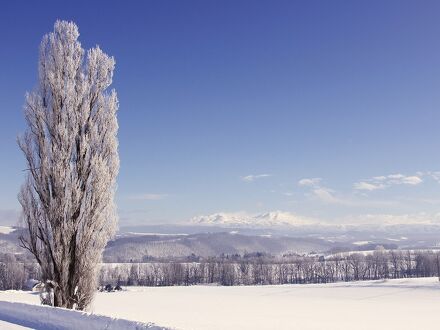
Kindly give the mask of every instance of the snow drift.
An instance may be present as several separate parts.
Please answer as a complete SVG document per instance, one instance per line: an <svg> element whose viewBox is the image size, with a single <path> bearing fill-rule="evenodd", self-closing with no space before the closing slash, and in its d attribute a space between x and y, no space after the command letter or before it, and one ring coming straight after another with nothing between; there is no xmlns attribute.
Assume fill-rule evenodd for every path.
<svg viewBox="0 0 440 330"><path fill-rule="evenodd" d="M68 330L73 329L103 330L101 329L138 330L144 329L155 330L166 330L167 328L160 327L150 323L144 323L114 318L82 312L46 306L42 306L19 303L0 301L0 319L11 323L39 330L56 330L63 329Z"/></svg>

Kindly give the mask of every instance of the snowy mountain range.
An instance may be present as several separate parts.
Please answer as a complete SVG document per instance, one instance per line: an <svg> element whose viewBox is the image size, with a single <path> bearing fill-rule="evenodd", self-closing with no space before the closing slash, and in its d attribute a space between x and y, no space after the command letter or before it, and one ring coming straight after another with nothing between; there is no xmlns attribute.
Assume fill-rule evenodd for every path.
<svg viewBox="0 0 440 330"><path fill-rule="evenodd" d="M300 226L317 224L316 222L310 219L304 218L288 212L278 211L256 214L249 214L245 212L225 213L219 213L203 216L198 216L191 219L191 223L194 225L213 225L231 227L259 227L294 226Z"/></svg>
<svg viewBox="0 0 440 330"><path fill-rule="evenodd" d="M426 213L414 214L393 215L385 214L370 214L354 216L347 218L337 219L333 221L327 221L323 222L315 219L302 216L290 212L276 211L255 214L244 212L221 212L208 215L203 215L194 217L189 221L189 225L196 226L215 226L227 228L252 228L257 229L266 228L292 230L307 229L320 230L375 230L386 231L398 229L400 230L404 229L412 231L429 231L433 229L437 232L440 227L440 213L432 214L424 214Z"/></svg>

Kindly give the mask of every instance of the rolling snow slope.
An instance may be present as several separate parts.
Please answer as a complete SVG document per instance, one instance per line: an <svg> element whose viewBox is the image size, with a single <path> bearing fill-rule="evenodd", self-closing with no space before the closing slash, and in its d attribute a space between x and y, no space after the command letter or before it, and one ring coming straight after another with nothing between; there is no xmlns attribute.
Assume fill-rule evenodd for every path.
<svg viewBox="0 0 440 330"><path fill-rule="evenodd" d="M369 329L404 330L415 329L436 329L440 323L440 315L437 310L440 299L440 285L437 278L421 278L419 279L407 279L307 285L219 287L215 286L171 287L133 287L126 291L114 293L98 293L94 305L94 312L112 317L121 318L144 322L151 322L179 329L209 330L220 329L253 329L292 329L311 330L324 329L328 330ZM0 300L38 303L38 297L32 294L9 291L0 294Z"/></svg>
<svg viewBox="0 0 440 330"><path fill-rule="evenodd" d="M12 299L15 302L7 301L0 301L0 329L25 329L48 330L75 330L79 329L98 330L106 329L107 330L166 330L166 328L160 327L150 323L139 322L99 315L46 306L42 306L38 304L38 296L35 294L19 292L14 292L19 294ZM3 295L0 291L0 299L11 295L12 290ZM25 302L16 302L22 299Z"/></svg>
<svg viewBox="0 0 440 330"><path fill-rule="evenodd" d="M324 251L329 249L335 245L330 242L317 238L299 237L272 237L268 235L253 236L243 235L232 233L202 233L204 234L158 236L159 235L144 235L126 236L118 237L108 244L104 253L104 262L127 262L131 260L142 261L143 256L164 257L184 257L193 254L204 257L217 256L223 253L228 254L240 254L256 252L265 252L275 254L294 252L302 253L306 253L310 251Z"/></svg>
<svg viewBox="0 0 440 330"><path fill-rule="evenodd" d="M28 330L33 328L31 328L22 326L15 324L9 322L3 321L0 320L0 329L5 330Z"/></svg>

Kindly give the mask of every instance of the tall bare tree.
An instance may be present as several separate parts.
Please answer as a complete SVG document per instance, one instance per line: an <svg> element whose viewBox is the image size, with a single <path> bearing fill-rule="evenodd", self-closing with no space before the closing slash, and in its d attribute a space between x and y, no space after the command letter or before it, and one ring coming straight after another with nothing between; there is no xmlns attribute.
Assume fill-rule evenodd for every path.
<svg viewBox="0 0 440 330"><path fill-rule="evenodd" d="M21 244L33 254L41 267L44 279L54 281L54 305L69 308L85 309L91 301L96 287L97 272L103 249L116 230L117 218L114 197L119 166L116 113L118 106L116 91L106 91L111 84L115 61L96 47L85 52L78 40L79 34L77 26L73 22L57 21L54 26L54 31L44 36L40 45L39 62L39 80L37 88L26 96L25 107L25 117L28 127L24 135L17 139L27 161L27 177L19 195L24 223L28 232L21 237Z"/></svg>

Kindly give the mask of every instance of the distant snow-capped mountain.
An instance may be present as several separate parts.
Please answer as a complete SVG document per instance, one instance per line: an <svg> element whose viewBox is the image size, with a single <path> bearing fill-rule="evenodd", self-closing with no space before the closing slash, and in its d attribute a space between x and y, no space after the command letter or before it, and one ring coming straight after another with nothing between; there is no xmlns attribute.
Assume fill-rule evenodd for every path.
<svg viewBox="0 0 440 330"><path fill-rule="evenodd" d="M192 224L209 225L236 226L268 227L279 226L290 226L311 225L316 223L309 219L295 215L289 212L276 211L258 214L249 214L245 212L227 213L217 213L209 215L195 217L191 219Z"/></svg>
<svg viewBox="0 0 440 330"><path fill-rule="evenodd" d="M432 214L421 213L417 214L389 215L391 214L367 214L342 218L331 221L326 221L322 222L318 220L297 215L293 213L282 211L273 211L259 214L252 214L245 212L232 212L234 213L221 212L209 215L196 216L190 220L192 225L232 226L251 228L256 228L280 226L285 227L294 227L295 231L298 227L331 230L391 230L402 229L410 230L427 231L440 228L440 213Z"/></svg>

